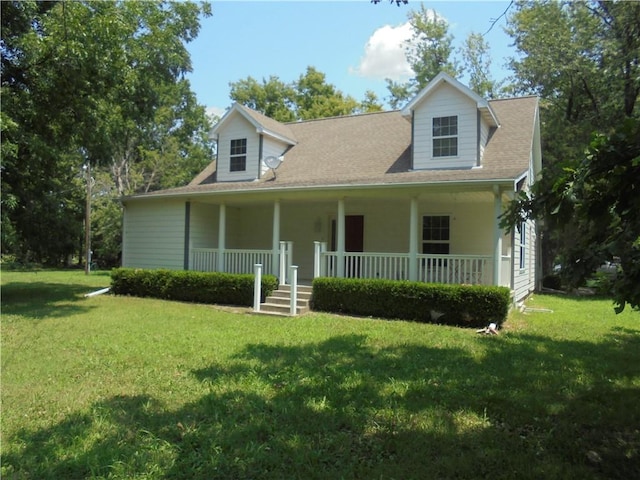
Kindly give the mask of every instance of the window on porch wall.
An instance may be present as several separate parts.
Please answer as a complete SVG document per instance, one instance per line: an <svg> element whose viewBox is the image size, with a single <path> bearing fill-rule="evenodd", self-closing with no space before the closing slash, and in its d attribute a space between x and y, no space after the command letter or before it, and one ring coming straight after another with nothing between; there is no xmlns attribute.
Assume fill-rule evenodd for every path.
<svg viewBox="0 0 640 480"><path fill-rule="evenodd" d="M448 255L450 252L450 217L447 215L425 215L423 218L422 245L422 253L427 254ZM442 265L442 260L438 260L438 265Z"/></svg>

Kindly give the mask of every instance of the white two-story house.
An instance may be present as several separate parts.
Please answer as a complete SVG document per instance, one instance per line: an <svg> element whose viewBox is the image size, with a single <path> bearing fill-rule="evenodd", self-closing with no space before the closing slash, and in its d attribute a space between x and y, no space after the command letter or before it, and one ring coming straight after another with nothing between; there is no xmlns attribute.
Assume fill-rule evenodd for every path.
<svg viewBox="0 0 640 480"><path fill-rule="evenodd" d="M508 235L500 228L498 216L517 192L529 189L541 169L541 155L538 102L536 96L487 101L447 74L441 73L401 110L283 124L235 103L210 132L217 143L217 158L187 186L124 198L123 266L251 273L256 262L285 282L289 264L297 265L301 282L319 276L401 279L418 281L509 286L518 302L535 288L539 242L533 221Z"/></svg>

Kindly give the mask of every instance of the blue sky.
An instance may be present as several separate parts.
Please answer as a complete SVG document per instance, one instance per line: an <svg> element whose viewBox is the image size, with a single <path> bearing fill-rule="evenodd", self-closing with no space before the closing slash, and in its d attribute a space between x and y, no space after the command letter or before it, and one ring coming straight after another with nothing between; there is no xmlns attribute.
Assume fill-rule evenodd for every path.
<svg viewBox="0 0 640 480"><path fill-rule="evenodd" d="M258 2L232 1L212 1L213 16L202 20L198 38L188 45L194 70L188 77L200 103L218 115L231 105L229 83L251 76L259 80L275 75L285 82L295 81L310 65L326 74L326 81L357 100L363 100L366 89L374 91L382 101L388 96L384 77L394 77L398 80L407 80L407 70L400 44L409 31L406 25L409 10L419 10L420 2L410 0L409 5L395 6L385 0L376 6L367 0L322 2L318 1ZM456 46L460 45L470 32L484 33L509 5L509 1L449 1L445 2L425 2L425 7L434 10L447 21ZM504 67L508 57L514 55L511 38L503 32L506 20L502 17L486 37L492 52L492 73L495 79L503 79L508 73Z"/></svg>

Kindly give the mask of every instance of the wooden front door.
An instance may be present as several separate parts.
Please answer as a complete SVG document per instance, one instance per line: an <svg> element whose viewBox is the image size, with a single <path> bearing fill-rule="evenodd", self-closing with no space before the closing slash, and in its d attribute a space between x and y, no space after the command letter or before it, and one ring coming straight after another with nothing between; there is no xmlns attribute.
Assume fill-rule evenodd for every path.
<svg viewBox="0 0 640 480"><path fill-rule="evenodd" d="M364 242L363 243L364 229L364 215L349 215L345 217L345 252L363 252Z"/></svg>

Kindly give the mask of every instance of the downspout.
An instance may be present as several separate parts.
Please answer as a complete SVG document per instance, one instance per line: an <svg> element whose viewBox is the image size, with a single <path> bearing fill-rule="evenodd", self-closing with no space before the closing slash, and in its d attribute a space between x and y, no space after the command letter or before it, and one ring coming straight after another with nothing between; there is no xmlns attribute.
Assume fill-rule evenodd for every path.
<svg viewBox="0 0 640 480"><path fill-rule="evenodd" d="M476 166L480 166L481 164L481 139L482 141L481 134L481 115L480 110L477 110L477 130L476 153Z"/></svg>
<svg viewBox="0 0 640 480"><path fill-rule="evenodd" d="M121 247L121 251L120 266L125 268L126 264L126 253L125 249L126 245L126 239L127 235L126 230L127 230L126 225L126 204L123 202L121 202L122 208L122 230Z"/></svg>
<svg viewBox="0 0 640 480"><path fill-rule="evenodd" d="M185 218L184 237L184 241L183 270L189 270L190 244L190 212L191 202L187 201L185 204Z"/></svg>
<svg viewBox="0 0 640 480"><path fill-rule="evenodd" d="M414 160L414 148L415 140L414 142L415 130L415 111L412 110L411 115L411 133L410 156L410 170L414 170L415 169Z"/></svg>
<svg viewBox="0 0 640 480"><path fill-rule="evenodd" d="M261 172L262 167L263 149L263 144L264 138L263 134L260 134L259 137L258 161L258 173L256 179L260 179L262 175L262 170Z"/></svg>

